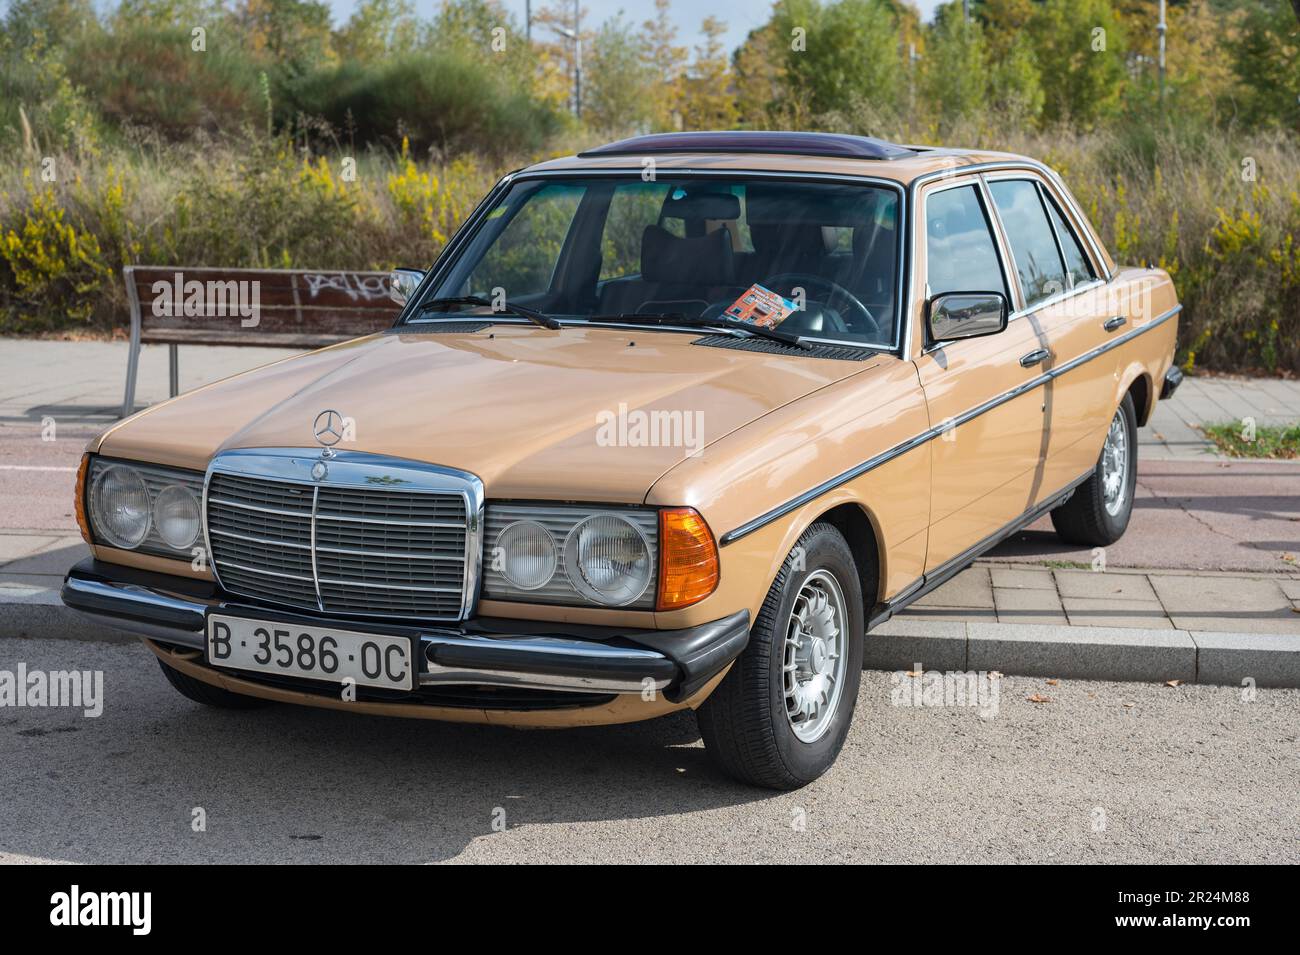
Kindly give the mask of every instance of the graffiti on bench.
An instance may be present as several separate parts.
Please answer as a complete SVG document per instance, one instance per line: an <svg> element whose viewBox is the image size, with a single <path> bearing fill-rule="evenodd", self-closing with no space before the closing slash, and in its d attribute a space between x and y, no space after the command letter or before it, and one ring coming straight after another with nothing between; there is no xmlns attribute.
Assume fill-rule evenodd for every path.
<svg viewBox="0 0 1300 955"><path fill-rule="evenodd" d="M370 274L351 272L339 272L335 273L306 273L302 276L313 299L323 290L341 291L352 299L369 301L388 298L387 276L382 274Z"/></svg>

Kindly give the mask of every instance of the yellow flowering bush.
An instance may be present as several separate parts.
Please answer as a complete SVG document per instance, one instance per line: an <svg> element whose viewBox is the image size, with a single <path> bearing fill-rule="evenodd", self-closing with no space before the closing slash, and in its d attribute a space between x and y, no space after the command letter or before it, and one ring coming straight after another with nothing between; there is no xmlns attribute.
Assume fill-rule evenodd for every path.
<svg viewBox="0 0 1300 955"><path fill-rule="evenodd" d="M94 312L103 286L112 274L96 234L71 221L52 185L35 186L30 170L25 170L23 176L26 198L21 215L0 237L0 255L11 277L10 295L18 309L20 324L35 328L58 318L49 312L52 304L70 321L84 321Z"/></svg>

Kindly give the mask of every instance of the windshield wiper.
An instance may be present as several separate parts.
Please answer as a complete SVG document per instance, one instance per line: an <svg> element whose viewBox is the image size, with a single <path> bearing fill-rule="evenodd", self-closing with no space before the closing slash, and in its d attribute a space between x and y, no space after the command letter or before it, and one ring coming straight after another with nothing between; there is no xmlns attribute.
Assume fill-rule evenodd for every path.
<svg viewBox="0 0 1300 955"><path fill-rule="evenodd" d="M554 330L562 329L561 324L554 318L544 313L519 304L506 301L498 307L482 296L462 296L435 298L422 303L418 311L422 313L437 308L470 305L488 308L497 314L504 313L513 314L527 319L542 327Z"/></svg>
<svg viewBox="0 0 1300 955"><path fill-rule="evenodd" d="M710 319L692 318L680 313L634 313L627 313L589 316L588 321L624 321L644 324L673 325L695 328L716 328L746 332L753 335L807 350L812 349L813 345L798 335L763 326L719 316Z"/></svg>

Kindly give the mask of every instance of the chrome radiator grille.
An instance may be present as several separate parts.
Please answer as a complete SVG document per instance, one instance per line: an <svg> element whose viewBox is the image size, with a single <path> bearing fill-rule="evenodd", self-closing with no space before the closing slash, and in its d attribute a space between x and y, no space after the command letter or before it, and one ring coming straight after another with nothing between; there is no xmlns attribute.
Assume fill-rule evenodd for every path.
<svg viewBox="0 0 1300 955"><path fill-rule="evenodd" d="M206 497L206 524L211 555L221 586L231 593L297 608L356 615L450 620L459 619L464 613L466 588L473 576L467 573L471 521L464 493L357 487L287 481L217 470L210 475Z"/></svg>

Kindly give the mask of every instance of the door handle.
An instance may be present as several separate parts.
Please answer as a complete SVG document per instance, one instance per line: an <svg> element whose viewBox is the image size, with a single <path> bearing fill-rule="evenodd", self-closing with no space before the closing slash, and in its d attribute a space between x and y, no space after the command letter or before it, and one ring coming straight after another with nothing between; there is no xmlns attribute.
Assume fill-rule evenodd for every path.
<svg viewBox="0 0 1300 955"><path fill-rule="evenodd" d="M1114 331L1127 323L1127 318L1123 315L1118 315L1109 319L1103 323L1103 328L1108 332Z"/></svg>
<svg viewBox="0 0 1300 955"><path fill-rule="evenodd" d="M1051 352L1043 347L1030 352L1019 359L1021 366L1027 368L1040 364L1051 357Z"/></svg>

